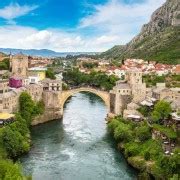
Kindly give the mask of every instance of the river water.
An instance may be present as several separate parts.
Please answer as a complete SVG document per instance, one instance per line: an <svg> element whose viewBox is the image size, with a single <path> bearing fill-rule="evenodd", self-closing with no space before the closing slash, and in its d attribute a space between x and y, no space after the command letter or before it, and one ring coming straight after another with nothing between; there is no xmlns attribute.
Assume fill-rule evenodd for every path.
<svg viewBox="0 0 180 180"><path fill-rule="evenodd" d="M64 116L62 121L55 121L41 125L32 128L32 138L33 146L29 154L22 157L21 160L25 174L32 175L33 180L127 180L136 179L137 174L126 162L121 153L116 150L116 146L112 138L108 135L105 120L107 109L103 101L98 97L90 93L79 93L67 100L64 109Z"/></svg>

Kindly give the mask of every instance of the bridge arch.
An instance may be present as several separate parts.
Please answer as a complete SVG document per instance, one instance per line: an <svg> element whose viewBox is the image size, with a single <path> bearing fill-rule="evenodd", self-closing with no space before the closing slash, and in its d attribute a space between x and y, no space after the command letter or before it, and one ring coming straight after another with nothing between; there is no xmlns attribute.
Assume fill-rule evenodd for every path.
<svg viewBox="0 0 180 180"><path fill-rule="evenodd" d="M103 91L96 89L88 87L82 87L80 88L72 89L70 90L62 91L61 98L60 102L62 111L63 111L63 108L65 103L69 97L77 93L82 92L90 92L98 96L103 100L105 104L108 108L109 111L110 105L110 97L109 92Z"/></svg>

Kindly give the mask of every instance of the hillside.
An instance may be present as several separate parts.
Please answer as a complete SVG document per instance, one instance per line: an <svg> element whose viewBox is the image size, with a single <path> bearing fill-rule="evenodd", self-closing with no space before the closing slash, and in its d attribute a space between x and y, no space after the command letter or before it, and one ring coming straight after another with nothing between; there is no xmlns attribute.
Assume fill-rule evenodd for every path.
<svg viewBox="0 0 180 180"><path fill-rule="evenodd" d="M91 55L92 54L96 54L93 52L58 52L47 49L21 49L5 48L0 48L0 52L7 54L17 54L21 52L22 53L26 55L35 56L50 57L64 57L68 55L74 55L87 54Z"/></svg>
<svg viewBox="0 0 180 180"><path fill-rule="evenodd" d="M102 57L108 58L112 58L117 60L121 60L125 58L142 58L146 60L155 60L159 62L167 63L172 64L180 64L180 10L178 2L180 0L167 0L166 3L152 14L150 22L147 24L143 25L141 32L127 44L123 46L119 45L115 46L109 50L101 54Z"/></svg>

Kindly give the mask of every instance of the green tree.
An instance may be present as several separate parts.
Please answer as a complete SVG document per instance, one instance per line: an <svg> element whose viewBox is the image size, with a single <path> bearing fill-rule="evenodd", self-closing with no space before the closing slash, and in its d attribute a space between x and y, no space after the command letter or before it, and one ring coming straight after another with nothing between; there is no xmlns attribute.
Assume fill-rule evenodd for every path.
<svg viewBox="0 0 180 180"><path fill-rule="evenodd" d="M43 101L40 101L36 103L34 107L33 114L35 115L39 115L43 114L45 110L45 106Z"/></svg>
<svg viewBox="0 0 180 180"><path fill-rule="evenodd" d="M15 122L10 125L9 127L13 128L14 130L19 132L23 137L27 136L30 132L28 127L27 124L26 120L22 118L23 117L19 114L21 113L17 113L15 117Z"/></svg>
<svg viewBox="0 0 180 180"><path fill-rule="evenodd" d="M6 127L3 132L2 136L3 142L3 144L9 156L9 157L13 158L17 157L23 153L28 151L29 149L29 145L22 135L21 136L20 132L16 131L14 127Z"/></svg>
<svg viewBox="0 0 180 180"><path fill-rule="evenodd" d="M21 168L19 164L14 164L12 161L8 160L0 160L0 179L3 180L23 180L24 178L21 172Z"/></svg>
<svg viewBox="0 0 180 180"><path fill-rule="evenodd" d="M103 89L108 91L112 89L115 85L115 84L118 79L118 78L112 75L113 76L109 76L102 72L97 72L93 71L89 74L86 74L81 72L77 69L71 69L73 70L69 70L63 74L64 81L69 85L71 86L88 85Z"/></svg>
<svg viewBox="0 0 180 180"><path fill-rule="evenodd" d="M144 159L148 161L149 159L150 161L150 152L148 151L147 150L144 154Z"/></svg>
<svg viewBox="0 0 180 180"><path fill-rule="evenodd" d="M4 60L0 62L0 70L9 70L10 66L10 63L9 58L5 58Z"/></svg>
<svg viewBox="0 0 180 180"><path fill-rule="evenodd" d="M162 100L163 101L160 101L155 105L154 110L151 115L152 115L152 119L156 122L162 123L161 122L162 120L167 119L170 115L172 111L172 109L170 105L171 104L167 102Z"/></svg>
<svg viewBox="0 0 180 180"><path fill-rule="evenodd" d="M55 75L52 69L53 68L48 68L46 72L46 78L55 79L56 79Z"/></svg>
<svg viewBox="0 0 180 180"><path fill-rule="evenodd" d="M114 138L117 140L130 141L132 138L132 134L131 127L129 125L122 123L121 122L118 126L118 127L115 128L114 134Z"/></svg>
<svg viewBox="0 0 180 180"><path fill-rule="evenodd" d="M150 109L149 111L149 108L146 106L140 106L142 107L138 108L138 110L144 117L148 117Z"/></svg>
<svg viewBox="0 0 180 180"><path fill-rule="evenodd" d="M26 120L29 125L30 125L31 122L34 115L34 112L35 104L30 95L26 92L22 92L19 98L20 109L20 113L23 119L24 118Z"/></svg>
<svg viewBox="0 0 180 180"><path fill-rule="evenodd" d="M151 138L151 134L150 129L147 125L145 126L146 125L142 126L141 126L136 129L136 135L140 141L145 141Z"/></svg>

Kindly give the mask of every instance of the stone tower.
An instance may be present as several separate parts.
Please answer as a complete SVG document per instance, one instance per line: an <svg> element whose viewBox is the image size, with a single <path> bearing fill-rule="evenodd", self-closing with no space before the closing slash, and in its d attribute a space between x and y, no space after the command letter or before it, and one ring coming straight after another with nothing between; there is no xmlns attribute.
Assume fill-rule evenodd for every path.
<svg viewBox="0 0 180 180"><path fill-rule="evenodd" d="M138 103L144 100L146 96L146 85L147 84L143 83L142 78L142 71L136 70L132 70L127 73L127 80L130 86L132 91L133 101L136 103Z"/></svg>
<svg viewBox="0 0 180 180"><path fill-rule="evenodd" d="M18 54L16 55L11 57L11 62L12 74L13 76L17 76L26 77L28 74L28 56L26 56L22 54Z"/></svg>
<svg viewBox="0 0 180 180"><path fill-rule="evenodd" d="M121 114L121 116L123 112L127 105L127 104L131 102L131 94L132 94L130 86L128 83L124 83L120 81L119 81L115 83L117 84L116 85L110 92L110 113L113 114Z"/></svg>

